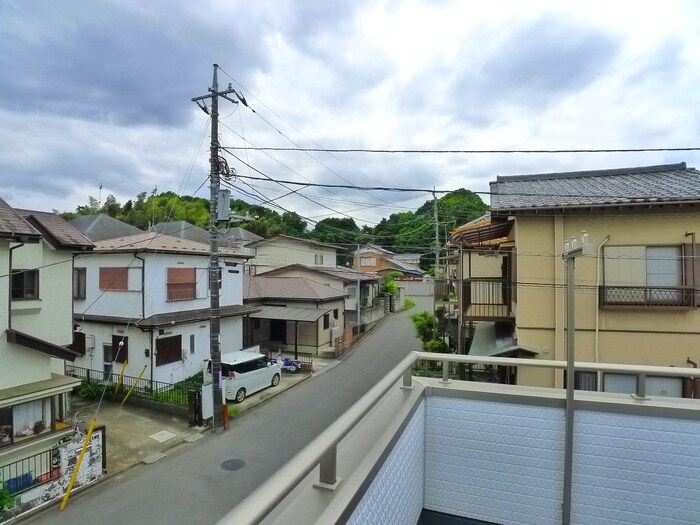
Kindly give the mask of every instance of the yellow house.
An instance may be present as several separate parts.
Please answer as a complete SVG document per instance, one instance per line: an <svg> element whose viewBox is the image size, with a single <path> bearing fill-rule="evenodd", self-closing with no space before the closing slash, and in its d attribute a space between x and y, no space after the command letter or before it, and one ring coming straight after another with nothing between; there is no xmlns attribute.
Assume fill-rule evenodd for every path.
<svg viewBox="0 0 700 525"><path fill-rule="evenodd" d="M512 337L512 348L529 350L535 358L566 360L566 265L562 257L568 243L587 241L591 254L575 258L575 361L686 367L700 363L700 264L695 235L700 235L700 171L680 164L594 171L499 177L491 184L491 216L456 229L450 242L460 248L462 276L461 300L465 335L478 335L481 327L495 325L495 333ZM601 374L577 371L576 389L635 392L635 377L622 374ZM693 398L693 384L690 380L649 377L646 390L652 394ZM563 386L563 373L531 368L520 370L516 383L530 385ZM695 384L695 398L700 394Z"/></svg>

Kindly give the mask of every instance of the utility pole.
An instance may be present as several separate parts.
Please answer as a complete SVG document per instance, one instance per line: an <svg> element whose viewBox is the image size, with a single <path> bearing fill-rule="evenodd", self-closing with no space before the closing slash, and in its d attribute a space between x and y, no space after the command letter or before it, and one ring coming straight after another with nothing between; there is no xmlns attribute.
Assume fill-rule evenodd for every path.
<svg viewBox="0 0 700 525"><path fill-rule="evenodd" d="M580 243L576 238L572 238L571 242L566 242L562 258L566 264L567 324L566 328L567 334L566 398L565 425L564 477L562 515L562 524L567 525L571 524L571 506L573 463L574 398L575 380L575 295L574 287L575 283L574 275L576 258L580 256L589 256L593 254L588 239L588 235L584 230L581 235Z"/></svg>
<svg viewBox="0 0 700 525"><path fill-rule="evenodd" d="M357 280L356 307L357 329L357 335L359 339L360 334L361 318L361 301L360 303L361 295L361 286L360 273L359 273L361 265L360 262L360 246L358 243L356 257L358 274L357 272Z"/></svg>
<svg viewBox="0 0 700 525"><path fill-rule="evenodd" d="M210 250L209 273L210 311L210 354L212 370L213 414L213 433L219 433L224 429L222 388L221 381L221 355L219 281L220 277L219 260L219 248L218 243L219 237L218 222L221 218L218 209L218 195L220 187L220 174L230 174L225 160L220 158L219 151L220 147L218 136L218 97L220 96L234 103L239 103L228 97L229 94L237 94L230 84L226 90L218 91L217 69L218 65L214 63L212 87L208 90L210 94L192 98L202 110L211 116L210 178ZM199 101L211 98L211 110L207 109L205 104Z"/></svg>
<svg viewBox="0 0 700 525"><path fill-rule="evenodd" d="M433 316L434 320L433 325L433 339L436 339L437 328L436 299L436 291L435 287L438 278L439 256L440 251L439 234L438 209L436 193L434 188L432 193L434 198L433 203L433 207L435 227L435 257L433 285Z"/></svg>

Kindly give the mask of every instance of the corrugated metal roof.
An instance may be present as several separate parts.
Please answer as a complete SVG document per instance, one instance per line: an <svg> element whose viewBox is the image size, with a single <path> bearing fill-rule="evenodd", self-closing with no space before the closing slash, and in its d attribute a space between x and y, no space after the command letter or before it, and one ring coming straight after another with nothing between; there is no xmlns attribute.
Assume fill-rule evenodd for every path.
<svg viewBox="0 0 700 525"><path fill-rule="evenodd" d="M693 168L687 168L685 163L604 170L510 176L499 176L496 181L490 183L492 212L502 212L543 208L562 208L614 206L636 204L664 204L680 202L700 201L700 171Z"/></svg>
<svg viewBox="0 0 700 525"><path fill-rule="evenodd" d="M309 322L315 322L323 316L332 310L293 307L275 306L261 306L260 311L250 315L251 318L256 318L282 320Z"/></svg>

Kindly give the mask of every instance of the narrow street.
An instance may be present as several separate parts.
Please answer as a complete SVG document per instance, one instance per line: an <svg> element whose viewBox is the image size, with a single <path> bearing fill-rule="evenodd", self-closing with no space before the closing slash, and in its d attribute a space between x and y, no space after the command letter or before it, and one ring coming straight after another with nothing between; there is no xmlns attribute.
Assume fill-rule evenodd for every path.
<svg viewBox="0 0 700 525"><path fill-rule="evenodd" d="M409 311L393 314L370 333L336 366L322 373L234 419L229 429L218 435L207 433L204 439L172 450L166 458L151 465L140 465L81 493L72 496L66 509L60 512L57 504L24 522L33 524L72 525L99 522L103 524L144 523L152 524L215 523L291 457L305 446L367 391L410 351L420 350L420 342L415 336L409 315L432 307L429 297L414 298L417 305ZM222 469L222 463L229 460L240 468L234 471Z"/></svg>

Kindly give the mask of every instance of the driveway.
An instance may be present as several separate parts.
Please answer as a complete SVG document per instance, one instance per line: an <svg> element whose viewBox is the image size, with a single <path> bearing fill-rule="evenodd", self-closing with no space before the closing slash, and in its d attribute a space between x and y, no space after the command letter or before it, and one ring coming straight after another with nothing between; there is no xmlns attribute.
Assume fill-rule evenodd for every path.
<svg viewBox="0 0 700 525"><path fill-rule="evenodd" d="M285 393L242 413L232 421L229 429L219 434L205 433L199 441L169 449L166 458L150 465L141 465L73 496L66 509L60 512L56 505L27 520L28 523L72 524L93 523L96 519L105 524L141 523L158 524L198 523L203 524L215 523L346 410L412 350L420 350L420 342L414 335L409 313L431 308L430 300L418 298L416 307L410 311L393 314L357 344L351 353L337 365Z"/></svg>

